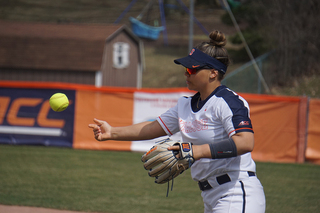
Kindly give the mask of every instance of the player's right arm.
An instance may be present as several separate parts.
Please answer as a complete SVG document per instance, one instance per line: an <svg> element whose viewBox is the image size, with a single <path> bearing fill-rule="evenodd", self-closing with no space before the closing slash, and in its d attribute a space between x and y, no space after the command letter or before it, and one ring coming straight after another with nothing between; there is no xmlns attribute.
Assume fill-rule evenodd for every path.
<svg viewBox="0 0 320 213"><path fill-rule="evenodd" d="M156 138L161 136L165 136L166 134L160 125L157 121L149 121L136 124L130 126L118 127L113 127L111 126L105 121L94 119L94 124L89 124L89 128L93 129L95 139L99 141L112 140L134 141L137 140L144 140Z"/></svg>

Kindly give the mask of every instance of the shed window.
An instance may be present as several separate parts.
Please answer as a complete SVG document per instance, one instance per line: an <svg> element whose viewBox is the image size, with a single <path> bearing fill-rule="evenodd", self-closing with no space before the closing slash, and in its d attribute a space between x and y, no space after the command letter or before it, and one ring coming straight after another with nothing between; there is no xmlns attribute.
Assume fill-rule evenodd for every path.
<svg viewBox="0 0 320 213"><path fill-rule="evenodd" d="M113 66L119 69L125 68L129 66L130 61L129 60L129 51L130 47L128 43L120 42L116 42L118 43L114 43L113 48Z"/></svg>

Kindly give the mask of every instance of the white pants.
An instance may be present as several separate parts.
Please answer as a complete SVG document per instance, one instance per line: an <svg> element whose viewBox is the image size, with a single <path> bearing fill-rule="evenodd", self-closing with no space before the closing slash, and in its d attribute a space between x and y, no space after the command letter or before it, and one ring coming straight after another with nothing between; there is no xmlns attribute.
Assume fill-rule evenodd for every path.
<svg viewBox="0 0 320 213"><path fill-rule="evenodd" d="M262 185L256 176L249 176L247 172L232 172L227 174L230 176L231 181L220 185L217 182L216 177L211 177L208 181L213 188L208 190L202 191L202 195L204 203L204 212L207 213L265 213L265 197Z"/></svg>

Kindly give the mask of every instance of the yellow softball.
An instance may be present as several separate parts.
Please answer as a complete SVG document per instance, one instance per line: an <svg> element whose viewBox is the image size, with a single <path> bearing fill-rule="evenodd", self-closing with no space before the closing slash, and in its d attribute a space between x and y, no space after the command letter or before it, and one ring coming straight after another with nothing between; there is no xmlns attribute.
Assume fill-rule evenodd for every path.
<svg viewBox="0 0 320 213"><path fill-rule="evenodd" d="M68 107L69 103L69 101L66 95L62 93L56 93L52 95L49 101L50 105L50 106L54 111L59 112L63 111Z"/></svg>

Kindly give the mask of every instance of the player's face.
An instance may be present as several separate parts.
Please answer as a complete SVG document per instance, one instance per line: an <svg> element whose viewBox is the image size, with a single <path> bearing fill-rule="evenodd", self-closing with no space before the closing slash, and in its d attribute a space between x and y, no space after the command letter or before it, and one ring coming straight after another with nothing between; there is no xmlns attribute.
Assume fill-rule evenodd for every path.
<svg viewBox="0 0 320 213"><path fill-rule="evenodd" d="M186 78L186 81L188 89L197 91L201 91L204 87L206 87L209 82L211 71L212 70L206 69L199 69L193 74L189 74L189 71L186 70L185 74Z"/></svg>

